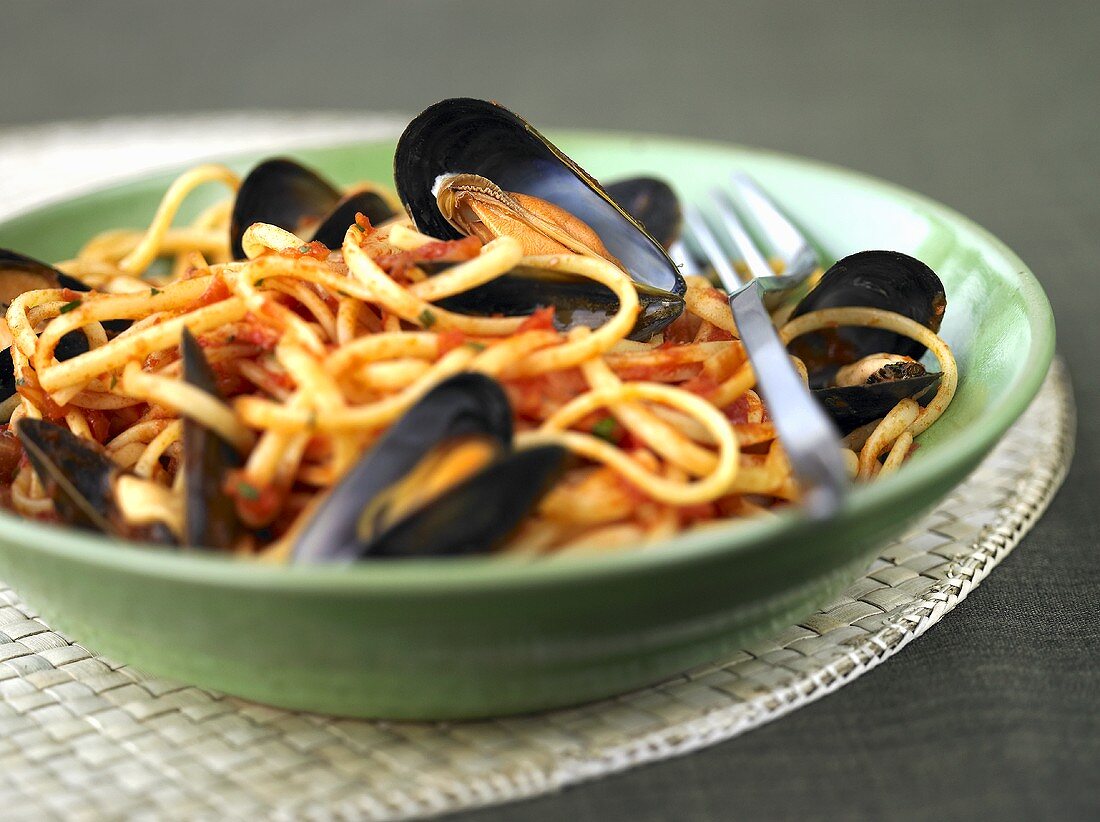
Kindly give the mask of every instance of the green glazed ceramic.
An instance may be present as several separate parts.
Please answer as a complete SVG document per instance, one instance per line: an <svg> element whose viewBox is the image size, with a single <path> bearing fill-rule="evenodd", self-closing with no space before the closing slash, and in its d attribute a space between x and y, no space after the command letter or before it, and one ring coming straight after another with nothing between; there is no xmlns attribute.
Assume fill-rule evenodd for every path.
<svg viewBox="0 0 1100 822"><path fill-rule="evenodd" d="M945 416L921 438L921 449L897 474L855 492L842 514L826 524L806 522L796 510L775 519L690 534L641 550L616 555L537 560L486 558L361 563L354 567L270 567L214 556L140 547L0 514L0 575L55 627L91 648L154 673L279 706L358 716L422 719L500 715L572 704L645 686L736 649L809 613L859 574L882 544L941 498L977 464L1036 394L1053 354L1054 330L1049 305L1034 277L1010 250L971 221L919 195L837 168L756 150L654 137L565 133L553 137L586 169L603 179L651 172L672 180L685 198L697 198L734 168L750 171L787 209L830 261L865 248L898 249L925 260L945 281L949 302L942 332L957 354L961 375L957 396ZM50 260L65 258L97 230L146 224L172 175L141 180L38 210L0 226L0 245ZM293 155L343 182L391 179L392 142L297 152ZM184 217L226 193L212 185L190 200ZM231 163L242 171L259 157Z"/></svg>

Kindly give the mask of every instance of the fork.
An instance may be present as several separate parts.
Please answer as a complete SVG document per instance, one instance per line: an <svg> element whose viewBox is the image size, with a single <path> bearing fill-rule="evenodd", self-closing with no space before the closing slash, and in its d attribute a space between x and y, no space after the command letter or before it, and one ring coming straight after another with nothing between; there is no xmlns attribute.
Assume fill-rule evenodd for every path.
<svg viewBox="0 0 1100 822"><path fill-rule="evenodd" d="M752 178L739 172L731 175L731 185L744 209L785 262L784 274L778 276L751 238L728 191L717 187L709 193L714 215L733 251L739 255L751 277L743 283L724 246L699 207L687 206L683 215L691 237L729 294L729 303L738 332L754 370L756 381L796 477L804 493L807 511L813 519L826 519L841 508L849 487L837 429L809 392L792 363L765 306L765 299L779 296L802 284L817 269L817 256L801 233L793 226ZM676 250L682 259L688 258L682 248Z"/></svg>

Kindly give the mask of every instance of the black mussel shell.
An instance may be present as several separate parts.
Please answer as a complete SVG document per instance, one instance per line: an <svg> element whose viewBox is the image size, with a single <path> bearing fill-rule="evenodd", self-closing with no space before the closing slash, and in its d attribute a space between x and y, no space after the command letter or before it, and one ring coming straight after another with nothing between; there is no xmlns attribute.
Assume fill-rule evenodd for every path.
<svg viewBox="0 0 1100 822"><path fill-rule="evenodd" d="M114 483L119 473L118 466L79 437L63 427L41 420L26 418L16 424L17 434L31 464L54 502L58 514L63 522L78 527L118 535L121 517L114 503Z"/></svg>
<svg viewBox="0 0 1100 822"><path fill-rule="evenodd" d="M86 335L80 330L65 334L59 341L55 349L55 359L63 361L87 352L89 348ZM0 352L0 399L12 396L16 390L16 386L14 370L14 362L11 357L11 351Z"/></svg>
<svg viewBox="0 0 1100 822"><path fill-rule="evenodd" d="M309 239L317 240L330 248L339 247L349 226L353 224L356 212L363 212L374 225L395 215L386 200L373 191L354 192L344 197L336 187L313 171L288 158L273 158L258 164L244 179L235 199L230 228L231 249L234 259L244 259L242 240L245 230L254 223L261 222L274 225Z"/></svg>
<svg viewBox="0 0 1100 822"><path fill-rule="evenodd" d="M358 537L358 524L361 512L370 501L409 473L438 443L449 438L476 435L494 437L503 447L510 443L512 435L512 412L503 391L495 381L481 374L463 373L442 381L406 412L332 490L296 539L293 557L298 561L353 560L364 555L365 549Z"/></svg>
<svg viewBox="0 0 1100 822"><path fill-rule="evenodd" d="M846 434L862 425L883 417L893 409L901 399L911 398L923 405L933 397L937 389L942 375L937 372L907 379L849 386L815 389L811 393L826 410L842 434Z"/></svg>
<svg viewBox="0 0 1100 822"><path fill-rule="evenodd" d="M792 318L820 309L839 307L873 307L889 310L908 317L937 332L947 305L943 284L933 270L916 258L894 251L872 250L857 253L842 259L825 272L817 286L801 301L792 314ZM920 359L926 349L915 341L887 330L858 327L840 327L806 334L792 341L788 348L790 353L801 358L809 370L811 388L822 388L830 383L838 367L875 353L884 352Z"/></svg>
<svg viewBox="0 0 1100 822"><path fill-rule="evenodd" d="M227 470L241 466L241 460L234 447L214 432L189 416L183 416L182 443L185 503L184 542L191 546L218 549L230 549L241 531L233 500L224 490ZM194 336L185 327L181 336L180 348L184 381L221 400L214 373Z"/></svg>
<svg viewBox="0 0 1100 822"><path fill-rule="evenodd" d="M43 262L11 250L0 249L0 306L5 310L12 300L26 291L53 288L66 288L74 291L85 292L89 290L83 283ZM86 335L81 331L77 330L63 336L55 349L55 358L62 361L86 352L88 348ZM0 398L10 397L16 390L14 368L9 351L6 356L0 352ZM108 333L117 333L130 325L130 320L104 321L103 326Z"/></svg>
<svg viewBox="0 0 1100 822"><path fill-rule="evenodd" d="M620 180L606 185L605 190L619 206L638 221L652 237L658 241L666 251L680 237L682 222L682 209L676 193L665 181L651 177L637 177Z"/></svg>
<svg viewBox="0 0 1100 822"><path fill-rule="evenodd" d="M310 239L321 243L330 249L337 249L341 247L348 228L355 223L356 214L362 213L373 226L392 218L396 214L384 197L374 191L364 190L348 194L335 205L314 233Z"/></svg>
<svg viewBox="0 0 1100 822"><path fill-rule="evenodd" d="M319 226L320 222L340 199L340 191L325 179L304 166L284 157L275 157L258 165L243 179L233 202L233 213L229 225L229 238L234 260L244 260L244 250L240 244L245 230L255 222L266 222L295 233L306 227Z"/></svg>
<svg viewBox="0 0 1100 822"><path fill-rule="evenodd" d="M241 243L244 232L251 225L258 222L268 223L296 233L306 227L317 226L340 199L341 194L334 186L312 171L292 160L284 158L272 158L261 163L251 170L242 182L235 199L230 224L231 251L234 259L244 259L245 255Z"/></svg>
<svg viewBox="0 0 1100 822"><path fill-rule="evenodd" d="M368 553L373 557L453 556L488 552L498 545L519 523L559 477L566 464L567 451L558 445L543 445L512 451L467 480L452 487L429 504L388 527L371 541Z"/></svg>
<svg viewBox="0 0 1100 822"><path fill-rule="evenodd" d="M46 263L11 250L0 249L0 304L6 307L19 295L30 290L53 288L66 288L76 291L88 291L87 285Z"/></svg>
<svg viewBox="0 0 1100 822"><path fill-rule="evenodd" d="M151 526L133 526L126 522L116 503L115 484L121 472L118 466L96 448L64 427L42 420L24 418L16 424L16 433L31 464L53 501L60 520L68 525L127 539L141 539L167 544L173 543L174 539L167 527L159 523Z"/></svg>
<svg viewBox="0 0 1100 822"><path fill-rule="evenodd" d="M502 314L508 316L526 315L550 305L555 308L555 326L562 331L579 326L596 328L606 323L618 309L619 303L613 292L597 284L518 267L509 274L468 291L440 301L439 306L459 313L487 316ZM649 339L678 317L684 305L679 296L638 284L636 288L640 304L640 311L632 334L639 339Z"/></svg>
<svg viewBox="0 0 1100 822"><path fill-rule="evenodd" d="M519 451L495 461L365 542L359 536L361 513L371 501L406 477L435 447L452 439L474 436L486 438L507 450L512 440L512 409L499 383L479 373L461 373L438 384L400 418L330 493L296 539L293 555L296 562L351 561L367 556L434 556L489 550L517 524L544 489L557 466L564 464L564 453L533 449ZM480 512L491 509L498 518L489 527ZM435 506L449 513L442 520ZM420 523L433 523L433 531Z"/></svg>
<svg viewBox="0 0 1100 822"><path fill-rule="evenodd" d="M687 287L678 269L659 244L582 169L521 118L500 105L476 99L458 98L445 100L426 109L409 124L399 140L394 159L395 184L401 199L419 231L444 239L455 239L461 236L439 210L432 188L440 174L469 173L483 176L506 191L539 197L563 208L590 226L635 282L682 297Z"/></svg>

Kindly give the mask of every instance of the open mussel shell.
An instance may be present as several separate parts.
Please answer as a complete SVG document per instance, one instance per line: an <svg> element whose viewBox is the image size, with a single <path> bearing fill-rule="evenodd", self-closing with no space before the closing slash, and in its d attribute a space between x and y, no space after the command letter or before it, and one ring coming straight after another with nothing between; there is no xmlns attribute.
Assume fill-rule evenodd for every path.
<svg viewBox="0 0 1100 822"><path fill-rule="evenodd" d="M543 445L516 450L489 464L483 470L439 496L429 504L379 531L369 543L369 556L380 557L452 556L489 552L513 530L551 486L563 469L567 454L561 446Z"/></svg>
<svg viewBox="0 0 1100 822"><path fill-rule="evenodd" d="M82 292L89 291L88 287L78 280L39 260L7 249L0 249L0 310L5 311L13 300L26 291L59 288ZM55 349L55 358L62 361L86 352L88 348L86 335L81 331L77 330L63 336ZM13 362L9 353L0 353L0 399L9 397L15 393L16 388ZM130 325L129 320L103 322L104 328L110 333L117 333Z"/></svg>
<svg viewBox="0 0 1100 822"><path fill-rule="evenodd" d="M16 433L31 464L52 500L60 520L65 524L126 539L142 539L170 545L175 541L167 527L159 523L151 526L135 526L126 522L116 502L116 483L122 472L118 466L94 446L62 426L42 420L24 418L15 425Z"/></svg>
<svg viewBox="0 0 1100 822"><path fill-rule="evenodd" d="M611 291L599 285L518 266L510 273L471 290L440 301L439 306L459 313L487 316L502 314L510 316L531 314L538 309L550 306L555 308L555 326L561 331L580 326L596 328L607 322L618 309L618 301ZM632 335L640 339L649 339L679 316L683 308L682 298L644 285L637 285L640 310Z"/></svg>
<svg viewBox="0 0 1100 822"><path fill-rule="evenodd" d="M939 373L930 373L922 376L893 381L851 386L814 389L811 393L826 410L842 434L846 434L862 425L884 417L903 399L911 398L923 405L933 397L943 376Z"/></svg>
<svg viewBox="0 0 1100 822"><path fill-rule="evenodd" d="M419 557L451 555L489 551L514 529L564 466L565 450L552 446L509 452L512 436L512 410L499 384L481 373L462 373L441 382L406 412L332 490L295 540L293 555L298 562L351 561L363 557ZM432 454L449 443L477 438L500 455L424 504L391 521L383 516L385 507L374 504L403 481ZM364 523L364 515L374 506L381 514Z"/></svg>
<svg viewBox="0 0 1100 822"><path fill-rule="evenodd" d="M284 158L272 158L261 163L251 170L242 182L234 202L230 226L231 251L234 259L245 259L242 237L247 228L258 222L271 224L295 233L306 227L313 229L340 199L340 193L334 186L312 171L292 160Z"/></svg>
<svg viewBox="0 0 1100 822"><path fill-rule="evenodd" d="M246 228L258 222L272 224L310 240L316 240L331 248L339 247L348 227L354 223L356 213L361 212L375 225L396 214L387 201L376 192L370 191L353 192L345 196L333 185L315 172L288 158L273 158L258 164L243 180L234 202L230 227L231 249L234 259L245 259L242 240Z"/></svg>
<svg viewBox="0 0 1100 822"><path fill-rule="evenodd" d="M41 420L26 418L16 423L16 432L31 464L53 501L59 517L65 524L119 536L121 516L114 504L114 484L120 470L110 459L64 427Z"/></svg>
<svg viewBox="0 0 1100 822"><path fill-rule="evenodd" d="M7 249L0 249L0 304L6 307L17 297L25 291L54 288L66 288L77 291L87 291L88 287L74 278L39 260Z"/></svg>
<svg viewBox="0 0 1100 822"><path fill-rule="evenodd" d="M943 284L933 270L916 258L896 251L871 250L857 253L841 259L826 271L817 285L799 304L792 314L792 318L820 309L840 307L872 307L888 310L908 317L937 332L947 305ZM927 350L920 343L888 330L862 327L841 327L806 334L792 341L788 349L805 363L809 372L811 388L828 386L838 367L878 352L887 352L919 359Z"/></svg>
<svg viewBox="0 0 1100 822"><path fill-rule="evenodd" d="M624 210L640 223L643 227L666 251L680 237L682 224L682 209L677 195L668 183L656 178L643 176L620 180L604 186L606 193Z"/></svg>
<svg viewBox="0 0 1100 822"><path fill-rule="evenodd" d="M446 240L462 236L439 210L433 188L441 175L467 173L483 176L504 191L535 196L560 207L592 228L604 245L636 283L673 295L672 300L685 294L686 285L675 264L651 235L601 188L594 179L520 117L500 105L476 99L459 98L440 101L413 119L402 135L395 152L394 173L399 196L420 232Z"/></svg>
<svg viewBox="0 0 1100 822"><path fill-rule="evenodd" d="M241 465L241 460L234 447L204 425L185 415L182 424L182 441L185 505L184 540L187 545L216 549L232 548L241 528L233 500L224 490L227 471ZM222 401L214 373L194 336L185 328L182 333L180 347L183 380Z"/></svg>

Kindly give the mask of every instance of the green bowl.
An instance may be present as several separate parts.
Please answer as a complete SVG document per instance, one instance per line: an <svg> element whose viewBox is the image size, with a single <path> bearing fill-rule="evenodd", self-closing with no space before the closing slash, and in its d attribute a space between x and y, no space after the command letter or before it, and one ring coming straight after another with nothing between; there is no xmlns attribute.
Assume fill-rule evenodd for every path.
<svg viewBox="0 0 1100 822"><path fill-rule="evenodd" d="M1048 302L1034 277L1010 250L981 228L951 210L905 190L844 170L756 150L646 136L565 133L554 136L565 151L602 179L649 171L675 181L683 196L696 199L733 169L748 170L779 200L830 260L864 248L891 248L920 257L939 272L950 299L942 332L958 357L961 376L955 400L943 418L921 438L921 449L897 474L853 493L841 515L826 523L809 523L798 513L681 536L645 549L616 555L528 560L485 558L366 562L353 567L271 567L214 556L141 547L0 514L0 574L51 624L87 646L148 671L270 704L354 716L418 719L480 717L564 706L642 687L724 654L809 614L863 571L884 541L897 535L969 473L1036 394L1054 352L1054 326ZM163 174L39 209L0 226L0 245L48 259L66 258L92 233L115 226L144 226L171 177ZM391 179L392 142L294 152L297 157L340 180ZM188 214L226 193L212 185L188 202ZM233 161L242 171L258 158Z"/></svg>

